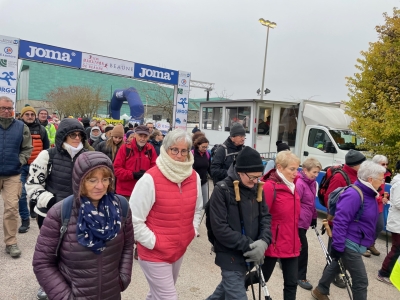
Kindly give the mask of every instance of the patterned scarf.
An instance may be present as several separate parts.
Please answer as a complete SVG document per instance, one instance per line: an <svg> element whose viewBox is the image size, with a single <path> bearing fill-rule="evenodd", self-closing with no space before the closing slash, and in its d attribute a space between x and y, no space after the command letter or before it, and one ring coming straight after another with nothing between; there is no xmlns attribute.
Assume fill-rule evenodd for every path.
<svg viewBox="0 0 400 300"><path fill-rule="evenodd" d="M121 227L121 213L118 202L113 193L108 193L99 201L97 209L88 198L83 196L80 198L81 202L78 219L77 230L77 239L79 244L88 248L96 254L100 254L106 248L105 244L116 237Z"/></svg>

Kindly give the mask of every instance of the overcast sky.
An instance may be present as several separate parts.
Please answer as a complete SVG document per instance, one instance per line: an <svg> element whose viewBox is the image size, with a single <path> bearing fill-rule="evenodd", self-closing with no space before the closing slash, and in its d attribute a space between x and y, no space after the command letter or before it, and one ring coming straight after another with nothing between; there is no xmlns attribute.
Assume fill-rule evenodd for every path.
<svg viewBox="0 0 400 300"><path fill-rule="evenodd" d="M400 5L400 0L196 0L46 0L0 0L0 34L56 46L167 68L192 72L192 79L215 83L215 91L211 96L226 94L235 99L257 98L256 90L261 86L266 34L266 28L258 22L259 17L277 22L277 28L270 30L265 84L271 91L267 99L285 100L306 98L321 101L339 101L348 99L345 77L354 75L356 60L360 55L360 51L368 49L368 43L376 41L377 37L375 26L384 23L382 13L387 12L391 13L393 8ZM205 91L193 88L190 97L205 97Z"/></svg>

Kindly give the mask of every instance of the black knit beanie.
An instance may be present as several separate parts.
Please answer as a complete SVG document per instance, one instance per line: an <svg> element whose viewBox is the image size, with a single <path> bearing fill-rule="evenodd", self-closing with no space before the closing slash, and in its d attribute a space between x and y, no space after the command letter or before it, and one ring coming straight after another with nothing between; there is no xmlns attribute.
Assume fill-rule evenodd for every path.
<svg viewBox="0 0 400 300"><path fill-rule="evenodd" d="M366 157L360 152L356 150L352 149L351 148L345 156L345 164L351 167L359 165L366 160Z"/></svg>
<svg viewBox="0 0 400 300"><path fill-rule="evenodd" d="M289 150L290 150L290 147L285 143L282 142L278 144L277 147L277 151L278 153L282 151Z"/></svg>
<svg viewBox="0 0 400 300"><path fill-rule="evenodd" d="M241 136L245 136L246 134L244 127L239 123L234 123L231 128L230 131L230 137Z"/></svg>
<svg viewBox="0 0 400 300"><path fill-rule="evenodd" d="M265 169L264 168L260 154L255 150L250 147L246 146L239 153L236 159L236 171L239 172L261 172Z"/></svg>

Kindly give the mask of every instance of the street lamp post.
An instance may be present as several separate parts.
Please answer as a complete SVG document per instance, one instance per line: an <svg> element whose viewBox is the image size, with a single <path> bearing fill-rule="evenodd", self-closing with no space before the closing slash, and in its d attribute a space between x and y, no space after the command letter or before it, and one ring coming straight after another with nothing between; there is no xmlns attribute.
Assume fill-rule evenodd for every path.
<svg viewBox="0 0 400 300"><path fill-rule="evenodd" d="M266 67L266 63L268 44L269 30L270 28L274 28L278 25L274 22L272 22L268 20L264 20L263 18L260 18L259 21L262 25L267 27L267 32L266 43L264 60L263 73L262 80L262 84L260 96L260 100L263 100L264 90L265 72Z"/></svg>

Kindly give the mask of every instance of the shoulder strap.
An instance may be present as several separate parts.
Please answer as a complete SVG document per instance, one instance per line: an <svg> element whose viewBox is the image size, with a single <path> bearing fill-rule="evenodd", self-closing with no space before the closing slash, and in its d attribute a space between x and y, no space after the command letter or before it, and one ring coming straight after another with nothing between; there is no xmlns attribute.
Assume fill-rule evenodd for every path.
<svg viewBox="0 0 400 300"><path fill-rule="evenodd" d="M350 185L350 186L357 191L360 196L361 202L360 208L357 213L355 220L355 222L358 222L363 212L364 207L363 200L364 202L363 194L359 187L353 184Z"/></svg>
<svg viewBox="0 0 400 300"><path fill-rule="evenodd" d="M61 215L61 221L62 225L60 229L60 235L56 250L55 255L58 256L58 251L63 239L65 232L67 231L68 223L70 219L73 203L74 196L70 195L62 201L61 208L61 212L60 217Z"/></svg>
<svg viewBox="0 0 400 300"><path fill-rule="evenodd" d="M351 182L349 177L342 169L338 169L335 173L339 173L343 176L345 180L347 185L351 185Z"/></svg>
<svg viewBox="0 0 400 300"><path fill-rule="evenodd" d="M129 204L126 198L122 196L115 194L116 198L119 200L121 208L122 214L122 216L126 219L128 217L129 205Z"/></svg>
<svg viewBox="0 0 400 300"><path fill-rule="evenodd" d="M56 148L51 148L47 149L49 156L49 158L47 166L47 176L49 176L51 172L52 167L53 159L55 155Z"/></svg>

